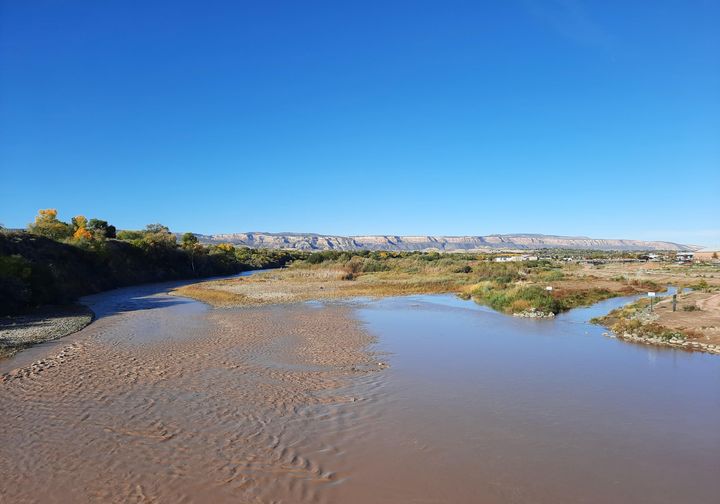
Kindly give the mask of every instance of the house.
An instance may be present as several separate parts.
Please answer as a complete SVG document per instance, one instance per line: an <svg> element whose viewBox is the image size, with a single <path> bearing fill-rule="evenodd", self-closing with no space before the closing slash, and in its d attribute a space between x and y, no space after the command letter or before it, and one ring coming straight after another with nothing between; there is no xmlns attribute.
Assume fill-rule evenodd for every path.
<svg viewBox="0 0 720 504"><path fill-rule="evenodd" d="M676 259L678 263L690 263L693 261L694 257L694 253L692 252L677 252L676 255Z"/></svg>
<svg viewBox="0 0 720 504"><path fill-rule="evenodd" d="M526 255L503 256L499 256L494 258L494 262L507 262L528 261L538 261L538 256L529 255L525 254Z"/></svg>

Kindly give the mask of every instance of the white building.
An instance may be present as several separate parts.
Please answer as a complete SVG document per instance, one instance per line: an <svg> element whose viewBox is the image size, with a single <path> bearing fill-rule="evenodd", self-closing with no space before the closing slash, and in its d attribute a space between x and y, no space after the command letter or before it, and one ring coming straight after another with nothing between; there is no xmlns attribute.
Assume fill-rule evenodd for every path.
<svg viewBox="0 0 720 504"><path fill-rule="evenodd" d="M676 254L676 258L677 262L682 263L690 263L693 261L694 257L694 253L692 252L677 252Z"/></svg>

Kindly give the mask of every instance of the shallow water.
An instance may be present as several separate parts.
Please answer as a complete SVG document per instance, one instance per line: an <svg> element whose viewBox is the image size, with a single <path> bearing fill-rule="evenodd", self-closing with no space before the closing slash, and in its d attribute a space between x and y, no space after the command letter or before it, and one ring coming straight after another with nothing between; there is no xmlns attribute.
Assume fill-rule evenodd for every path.
<svg viewBox="0 0 720 504"><path fill-rule="evenodd" d="M584 322L629 300L613 299L548 320L531 320L508 317L451 296L420 296L377 301L357 311L371 333L380 335L378 349L389 353L390 369L385 373L383 390L370 407L382 412L355 453L355 484L349 482L345 502L497 502L716 502L720 491L720 362L716 356L626 343L602 336L604 329Z"/></svg>
<svg viewBox="0 0 720 504"><path fill-rule="evenodd" d="M37 366L28 369L26 352L3 366L25 370L0 385L0 502L341 502L345 503L580 502L716 503L720 482L720 357L630 344L603 336L604 329L584 322L629 300L617 298L549 320L516 319L451 296L424 296L232 310L210 310L204 304L163 294L168 285L125 288L87 298L99 319L69 340L31 351Z"/></svg>

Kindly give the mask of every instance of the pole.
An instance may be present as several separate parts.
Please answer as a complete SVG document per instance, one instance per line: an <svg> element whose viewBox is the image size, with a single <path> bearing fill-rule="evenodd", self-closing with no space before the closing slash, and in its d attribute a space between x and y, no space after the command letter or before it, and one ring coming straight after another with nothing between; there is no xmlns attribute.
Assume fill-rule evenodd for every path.
<svg viewBox="0 0 720 504"><path fill-rule="evenodd" d="M678 294L673 294L672 301L672 311L674 312L676 311L677 295Z"/></svg>

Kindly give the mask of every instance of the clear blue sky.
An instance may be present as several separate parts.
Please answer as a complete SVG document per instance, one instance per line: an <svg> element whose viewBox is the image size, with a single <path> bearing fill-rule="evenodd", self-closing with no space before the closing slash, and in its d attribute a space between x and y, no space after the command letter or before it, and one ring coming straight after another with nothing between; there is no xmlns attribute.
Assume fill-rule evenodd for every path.
<svg viewBox="0 0 720 504"><path fill-rule="evenodd" d="M720 243L720 3L716 1L581 1L565 0L288 2L272 1L0 1L0 222L13 228L26 225L39 208L56 207L65 220L77 214L106 219L123 229L160 221L175 230L211 233L253 230L361 234L476 234L528 232L667 240L707 245Z"/></svg>

